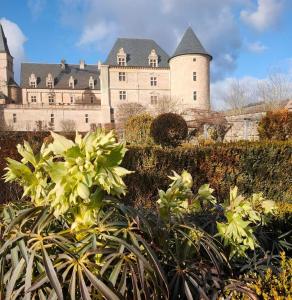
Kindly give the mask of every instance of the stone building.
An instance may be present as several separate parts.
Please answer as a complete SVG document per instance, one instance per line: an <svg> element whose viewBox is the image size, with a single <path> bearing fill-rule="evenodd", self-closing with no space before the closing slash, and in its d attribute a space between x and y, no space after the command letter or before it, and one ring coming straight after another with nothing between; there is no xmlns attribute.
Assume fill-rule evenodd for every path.
<svg viewBox="0 0 292 300"><path fill-rule="evenodd" d="M69 126L80 131L86 131L93 127L115 123L117 108L121 103L137 102L154 111L157 104L163 97L175 98L179 104L181 110L194 109L210 110L210 63L212 56L208 54L190 27L186 31L174 54L170 57L155 41L148 39L137 39L121 38L117 39L106 60L96 65L88 65L82 59L78 65L67 64L64 60L57 64L24 63L21 65L20 86L15 83L13 71L13 59L9 51L6 38L1 25L0 26L0 124L2 128L9 128L10 130L27 131L45 129L60 131Z"/></svg>

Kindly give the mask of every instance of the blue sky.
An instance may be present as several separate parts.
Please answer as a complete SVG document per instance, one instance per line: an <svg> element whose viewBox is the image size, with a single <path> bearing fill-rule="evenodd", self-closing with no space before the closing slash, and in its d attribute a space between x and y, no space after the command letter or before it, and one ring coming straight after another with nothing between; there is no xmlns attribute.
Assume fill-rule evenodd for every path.
<svg viewBox="0 0 292 300"><path fill-rule="evenodd" d="M97 63L99 59L103 61L117 37L140 37L153 38L171 55L186 27L190 24L204 45L214 58L211 66L213 91L224 85L231 78L251 78L255 80L265 78L270 70L276 68L283 72L292 73L292 0L134 0L10 0L1 2L0 20L5 30L12 53L15 57L16 63L15 72L18 79L20 61L58 63L63 57L70 63L77 63L82 58L88 63Z"/></svg>

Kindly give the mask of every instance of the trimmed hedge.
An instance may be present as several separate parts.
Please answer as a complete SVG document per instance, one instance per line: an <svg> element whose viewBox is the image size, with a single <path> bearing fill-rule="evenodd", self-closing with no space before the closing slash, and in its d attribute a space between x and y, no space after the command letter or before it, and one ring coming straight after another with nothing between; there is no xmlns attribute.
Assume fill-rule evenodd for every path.
<svg viewBox="0 0 292 300"><path fill-rule="evenodd" d="M292 201L292 142L244 142L240 143L216 144L209 146L171 149L131 147L125 157L123 164L127 169L137 171L127 176L125 180L129 190L126 200L138 205L149 206L153 205L156 201L158 188L166 188L169 183L166 175L171 175L171 171L174 170L179 173L184 169L190 172L194 179L194 190L197 190L199 186L205 183L210 183L211 187L215 189L215 195L221 202L228 194L231 186L237 185L241 193L248 195L257 192L263 192L266 197L278 201Z"/></svg>
<svg viewBox="0 0 292 300"><path fill-rule="evenodd" d="M263 192L265 196L271 199L281 201L292 201L292 142L255 142L219 144L213 144L208 146L168 149L163 149L159 147L129 147L122 165L135 173L128 175L125 179L129 192L123 200L136 206L142 205L148 207L154 206L157 199L157 190L166 188L170 181L167 177L174 170L180 173L184 168L191 173L194 179L194 190L204 183L210 183L211 187L215 189L215 196L222 201L227 195L231 186L237 185L242 193L249 195L255 192ZM2 180L3 170L6 165L5 158L9 157L19 159L16 148L17 144L27 140L37 152L44 139L50 134L46 132L0 132L0 203L5 201L16 200L22 195L18 186L7 184Z"/></svg>

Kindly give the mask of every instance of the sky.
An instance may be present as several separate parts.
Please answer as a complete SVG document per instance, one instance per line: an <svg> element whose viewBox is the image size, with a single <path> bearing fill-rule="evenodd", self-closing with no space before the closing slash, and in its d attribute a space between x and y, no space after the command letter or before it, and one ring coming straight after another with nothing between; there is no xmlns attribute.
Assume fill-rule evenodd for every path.
<svg viewBox="0 0 292 300"><path fill-rule="evenodd" d="M264 80L272 70L276 69L283 73L292 74L292 0L8 0L1 0L0 21L6 34L11 52L15 59L15 77L19 82L20 62L36 62L57 63L64 59L69 63L78 63L82 58L89 64L95 64L99 61L104 61L117 37L152 38L169 54L172 54L187 27L191 26L207 50L214 57L211 66L211 93L213 106L220 109L223 104L220 97L231 81L235 79L252 85L260 80Z"/></svg>

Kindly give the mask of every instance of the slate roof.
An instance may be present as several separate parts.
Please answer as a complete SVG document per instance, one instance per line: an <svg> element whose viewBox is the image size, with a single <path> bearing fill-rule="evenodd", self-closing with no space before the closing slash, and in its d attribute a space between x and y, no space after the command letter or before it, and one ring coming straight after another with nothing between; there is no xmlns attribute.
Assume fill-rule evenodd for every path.
<svg viewBox="0 0 292 300"><path fill-rule="evenodd" d="M100 73L97 65L85 65L84 69L80 69L79 65L66 64L64 69L62 69L61 64L51 64L29 63L21 63L21 87L28 88L30 87L29 82L29 78L33 72L37 78L37 88L46 88L46 78L50 72L55 79L54 89L68 89L70 76L74 76L73 77L75 81L75 85L74 89L89 89L89 79L91 75L94 80L94 90L100 90L100 81L99 77Z"/></svg>
<svg viewBox="0 0 292 300"><path fill-rule="evenodd" d="M3 30L1 23L0 24L0 53L6 53L10 55L11 56L8 46L6 37Z"/></svg>
<svg viewBox="0 0 292 300"><path fill-rule="evenodd" d="M136 67L149 67L149 61L148 57L151 52L154 48L158 57L158 68L168 68L169 66L168 62L169 56L156 42L150 39L138 39L122 38L118 38L115 43L108 56L104 63L111 66L118 66L117 59L117 54L122 47L127 55L127 66Z"/></svg>
<svg viewBox="0 0 292 300"><path fill-rule="evenodd" d="M171 58L181 55L190 54L201 54L208 55L212 60L212 56L205 50L197 36L195 34L191 27L188 27L182 38L181 42L180 42Z"/></svg>

